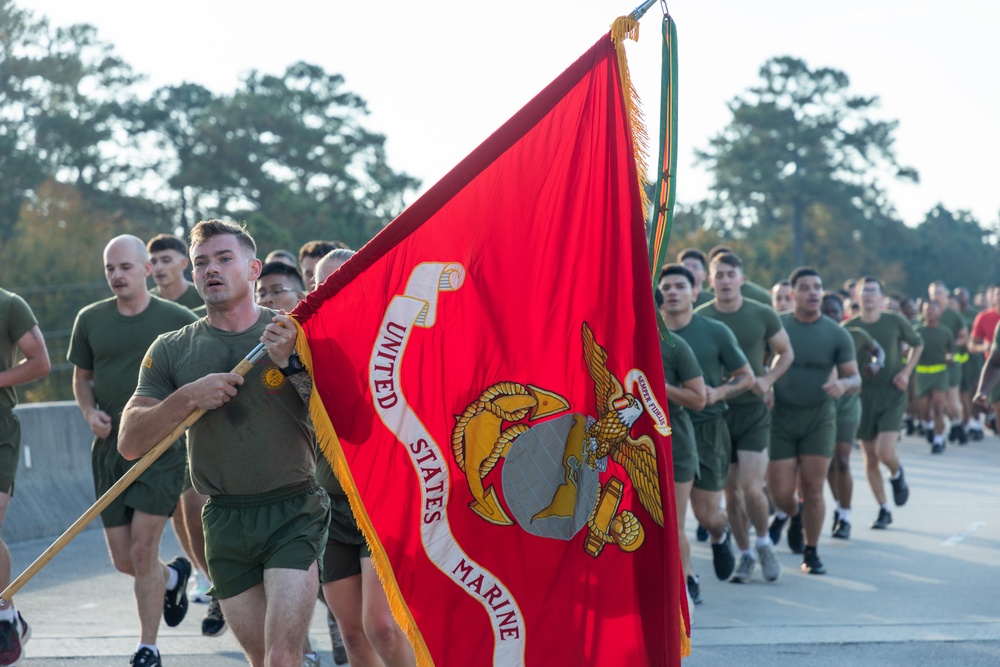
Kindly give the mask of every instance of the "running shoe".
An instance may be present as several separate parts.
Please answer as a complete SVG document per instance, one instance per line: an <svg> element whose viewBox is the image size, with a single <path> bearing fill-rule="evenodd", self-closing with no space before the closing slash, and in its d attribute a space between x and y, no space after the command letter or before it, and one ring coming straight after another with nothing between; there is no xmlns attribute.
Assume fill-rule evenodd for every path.
<svg viewBox="0 0 1000 667"><path fill-rule="evenodd" d="M321 662L318 653L314 652L309 653L303 653L303 667L321 667Z"/></svg>
<svg viewBox="0 0 1000 667"><path fill-rule="evenodd" d="M718 579L725 582L733 574L735 567L735 557L731 548L731 533L727 524L725 531L724 538L722 542L718 544L712 544L713 560L714 569Z"/></svg>
<svg viewBox="0 0 1000 667"><path fill-rule="evenodd" d="M211 587L211 583L206 576L201 570L193 571L188 590L188 598L190 602L196 603L207 604L212 601L212 597L208 595L208 591Z"/></svg>
<svg viewBox="0 0 1000 667"><path fill-rule="evenodd" d="M757 561L749 555L742 554L739 563L729 582L745 584L750 582L757 566Z"/></svg>
<svg viewBox="0 0 1000 667"><path fill-rule="evenodd" d="M769 525L768 533L773 545L779 544L782 532L786 523L788 520L787 516L783 518L779 518L776 514Z"/></svg>
<svg viewBox="0 0 1000 667"><path fill-rule="evenodd" d="M848 521L842 520L838 522L836 530L833 532L832 537L846 540L850 539L851 525Z"/></svg>
<svg viewBox="0 0 1000 667"><path fill-rule="evenodd" d="M803 560L801 566L802 571L808 574L821 575L826 574L826 570L815 549L811 549L804 554Z"/></svg>
<svg viewBox="0 0 1000 667"><path fill-rule="evenodd" d="M162 663L159 654L146 647L143 647L133 655L130 661L130 665L137 667L162 667Z"/></svg>
<svg viewBox="0 0 1000 667"><path fill-rule="evenodd" d="M178 575L178 581L174 588L166 591L163 612L164 620L169 627L175 627L181 623L187 612L188 608L187 587L192 568L190 562L182 556L178 556L167 566L174 569Z"/></svg>
<svg viewBox="0 0 1000 667"><path fill-rule="evenodd" d="M797 514L790 519L787 536L787 540L789 548L793 553L799 554L803 553L804 543L802 520L803 506L800 502Z"/></svg>
<svg viewBox="0 0 1000 667"><path fill-rule="evenodd" d="M899 478L890 480L893 491L893 498L896 506L901 506L905 505L909 497L909 488L905 478L903 467L900 464L899 471Z"/></svg>
<svg viewBox="0 0 1000 667"><path fill-rule="evenodd" d="M703 526L699 524L696 530L696 538L698 542L704 542L708 541L709 537L709 532Z"/></svg>
<svg viewBox="0 0 1000 667"><path fill-rule="evenodd" d="M776 581L780 576L782 572L782 566L776 555L773 545L767 545L765 546L757 546L756 549L761 566L762 573L765 580L769 582Z"/></svg>
<svg viewBox="0 0 1000 667"><path fill-rule="evenodd" d="M703 603L703 597L700 588L700 579L696 576L687 576L686 581L688 594L695 605Z"/></svg>
<svg viewBox="0 0 1000 667"><path fill-rule="evenodd" d="M931 450L931 454L942 454L945 450L945 444L942 442L938 443L932 443Z"/></svg>
<svg viewBox="0 0 1000 667"><path fill-rule="evenodd" d="M20 664L23 656L22 635L22 630L19 626L19 621L16 617L13 621L0 621L0 665L6 667Z"/></svg>
<svg viewBox="0 0 1000 667"><path fill-rule="evenodd" d="M892 515L886 508L880 508L878 516L871 526L872 529L886 529L892 522Z"/></svg>
<svg viewBox="0 0 1000 667"><path fill-rule="evenodd" d="M212 598L209 604L208 609L202 623L201 627L203 635L209 637L217 637L225 633L227 626L220 603L217 599Z"/></svg>

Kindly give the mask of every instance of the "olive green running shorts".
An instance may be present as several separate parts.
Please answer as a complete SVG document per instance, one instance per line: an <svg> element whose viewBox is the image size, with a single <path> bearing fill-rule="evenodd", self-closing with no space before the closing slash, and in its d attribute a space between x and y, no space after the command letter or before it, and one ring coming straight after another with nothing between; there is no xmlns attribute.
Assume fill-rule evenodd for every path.
<svg viewBox="0 0 1000 667"><path fill-rule="evenodd" d="M916 384L915 389L917 397L923 397L929 395L932 391L947 392L949 387L950 373L948 370L934 373L925 373L915 372Z"/></svg>
<svg viewBox="0 0 1000 667"><path fill-rule="evenodd" d="M171 516L177 506L183 484L186 456L184 448L175 443L101 512L101 520L106 529L130 524L136 510L155 516ZM99 499L108 490L134 465L135 461L127 461L118 453L116 437L95 440L92 445L92 470L96 495Z"/></svg>
<svg viewBox="0 0 1000 667"><path fill-rule="evenodd" d="M329 498L326 492L312 480L261 494L236 496L222 495L211 496L203 509L206 559L213 586L208 594L218 599L233 597L263 582L263 570L272 568L308 570L314 562L322 562L327 536Z"/></svg>
<svg viewBox="0 0 1000 667"><path fill-rule="evenodd" d="M771 411L764 402L759 403L743 405L730 405L728 410L723 415L730 434L732 448L731 462L738 462L737 451L765 452L769 446L772 418Z"/></svg>
<svg viewBox="0 0 1000 667"><path fill-rule="evenodd" d="M815 406L802 407L776 403L773 413L773 422L771 434L770 459L775 461L793 458L804 455L812 455L832 457L835 449L836 435L836 401L829 400Z"/></svg>
<svg viewBox="0 0 1000 667"><path fill-rule="evenodd" d="M692 423L696 439L699 468L699 474L694 484L696 488L707 491L721 491L725 486L731 459L731 440L725 420L721 416L707 421Z"/></svg>
<svg viewBox="0 0 1000 667"><path fill-rule="evenodd" d="M343 495L330 495L330 515L327 539L324 554L321 581L324 584L361 574L360 559L372 556L365 538L359 527L351 510L348 498Z"/></svg>
<svg viewBox="0 0 1000 667"><path fill-rule="evenodd" d="M672 431L671 438L673 470L674 483L688 483L697 477L699 470L699 464L695 433L689 416L686 412L678 415L671 415L670 427Z"/></svg>
<svg viewBox="0 0 1000 667"><path fill-rule="evenodd" d="M10 410L0 411L0 491L13 496L15 477L19 461L21 432L19 418Z"/></svg>
<svg viewBox="0 0 1000 667"><path fill-rule="evenodd" d="M879 433L888 432L897 432L901 429L903 417L906 409L907 401L906 393L900 391L894 386L865 391L861 392L862 416L857 435L862 441L873 441Z"/></svg>

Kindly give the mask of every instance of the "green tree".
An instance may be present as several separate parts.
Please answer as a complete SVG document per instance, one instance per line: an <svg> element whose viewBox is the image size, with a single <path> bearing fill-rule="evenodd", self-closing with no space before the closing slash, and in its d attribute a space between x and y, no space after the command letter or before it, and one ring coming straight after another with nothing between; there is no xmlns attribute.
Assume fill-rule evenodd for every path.
<svg viewBox="0 0 1000 667"><path fill-rule="evenodd" d="M301 62L290 65L280 77L252 71L233 95L215 97L202 88L188 84L162 89L135 111L136 131L155 135L157 144L168 150L159 166L167 166L167 183L174 193L170 199L179 212L178 220L182 225L209 212L246 220L252 231L270 242L287 245L311 238L337 238L357 247L367 240L402 209L405 195L420 184L411 177L387 167L383 136L365 129L360 120L368 113L363 99L343 89L343 76L325 72L321 67Z"/></svg>
<svg viewBox="0 0 1000 667"><path fill-rule="evenodd" d="M733 117L728 126L711 140L708 149L696 153L698 160L713 172L710 224L727 236L738 239L749 233L790 237L792 261L799 266L819 254L808 233L813 220L827 216L834 218L849 238L875 220L893 217L893 209L876 174L889 173L899 178L917 180L915 170L898 165L893 148L896 121L880 121L870 117L878 98L850 94L847 74L831 68L810 69L804 61L787 56L769 59L759 71L763 82L729 104Z"/></svg>

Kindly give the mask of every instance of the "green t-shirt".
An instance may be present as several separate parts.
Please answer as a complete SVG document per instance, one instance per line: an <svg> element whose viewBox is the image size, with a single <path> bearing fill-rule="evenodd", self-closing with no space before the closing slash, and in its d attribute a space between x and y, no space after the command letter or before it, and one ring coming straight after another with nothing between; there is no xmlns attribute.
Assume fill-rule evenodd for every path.
<svg viewBox="0 0 1000 667"><path fill-rule="evenodd" d="M115 437L123 408L134 392L140 368L147 349L160 334L176 330L198 319L189 309L154 296L145 310L133 317L119 313L115 296L89 305L78 313L72 331L67 358L73 365L87 371L92 371L95 395L98 407L111 416L113 423L111 439Z"/></svg>
<svg viewBox="0 0 1000 667"><path fill-rule="evenodd" d="M696 313L725 324L734 334L742 351L747 358L755 375L760 376L764 371L763 366L767 348L767 341L782 330L782 325L778 315L769 306L745 297L740 309L732 313L718 311L716 299L698 308ZM764 398L749 391L732 398L730 403L736 405L749 405L762 403Z"/></svg>
<svg viewBox="0 0 1000 667"><path fill-rule="evenodd" d="M194 487L199 493L211 495L244 495L264 493L314 479L316 452L307 406L289 381L266 354L246 375L234 398L221 407L209 411L188 430L188 453ZM244 332L230 332L215 328L204 318L180 330L160 336L150 347L140 373L136 395L163 400L179 388L213 373L230 372L258 343L265 326L272 321L276 311L262 308L257 322Z"/></svg>
<svg viewBox="0 0 1000 667"><path fill-rule="evenodd" d="M771 300L770 292L765 288L755 282L745 279L740 289L741 295L745 298L752 299L765 305L770 308ZM694 307L697 308L709 302L715 298L714 290L710 287L706 286L700 293L698 298L694 301Z"/></svg>
<svg viewBox="0 0 1000 667"><path fill-rule="evenodd" d="M933 327L925 325L918 327L917 332L923 341L924 346L918 364L923 366L947 364L947 355L954 352L954 337L949 329L940 325Z"/></svg>
<svg viewBox="0 0 1000 667"><path fill-rule="evenodd" d="M962 328L968 328L966 321L958 312L949 308L942 309L939 325L949 329L952 333L953 337L957 339L959 333Z"/></svg>
<svg viewBox="0 0 1000 667"><path fill-rule="evenodd" d="M0 371L6 371L14 366L16 360L17 342L37 324L37 320L26 302L18 295L0 288ZM14 386L0 388L0 410L11 410L17 403L17 396Z"/></svg>
<svg viewBox="0 0 1000 667"><path fill-rule="evenodd" d="M685 382L702 376L702 371L693 351L687 342L680 335L676 335L671 337L675 346L671 347L666 341L660 340L661 357L666 383L679 388ZM672 418L685 412L685 407L672 403L668 403L668 410Z"/></svg>
<svg viewBox="0 0 1000 667"><path fill-rule="evenodd" d="M771 299L770 291L762 286L750 280L745 280L741 287L741 294L746 298L752 299L766 306L770 309Z"/></svg>
<svg viewBox="0 0 1000 667"><path fill-rule="evenodd" d="M748 363L733 333L723 324L695 313L687 327L672 332L686 341L690 345L702 370L706 385L718 388L723 382L723 377L736 371ZM690 412L692 423L700 423L710 421L722 415L728 407L723 400L698 412Z"/></svg>
<svg viewBox="0 0 1000 667"><path fill-rule="evenodd" d="M831 373L836 366L856 360L856 355L853 340L846 330L826 316L820 316L818 320L806 323L796 319L792 311L779 316L788 334L794 354L794 359L788 371L774 383L775 401L784 404L799 407L812 407L833 399L821 387L831 379Z"/></svg>
<svg viewBox="0 0 1000 667"><path fill-rule="evenodd" d="M194 285L189 283L184 293L177 299L173 301L192 310L200 307L204 307L204 301L198 293ZM158 285L150 289L150 293L156 296L160 296Z"/></svg>
<svg viewBox="0 0 1000 667"><path fill-rule="evenodd" d="M904 368L901 344L905 343L912 347L922 345L922 340L907 320L899 314L884 310L875 322L865 323L859 314L845 323L844 327L856 327L869 333L873 339L879 343L885 352L885 365L881 372L871 377L862 375L862 390L891 387L893 378Z"/></svg>

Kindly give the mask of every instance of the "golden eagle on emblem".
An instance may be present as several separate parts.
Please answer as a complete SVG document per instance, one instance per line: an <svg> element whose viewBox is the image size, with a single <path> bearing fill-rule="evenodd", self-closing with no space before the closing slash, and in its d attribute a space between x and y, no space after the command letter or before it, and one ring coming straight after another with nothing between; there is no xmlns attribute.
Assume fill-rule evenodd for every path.
<svg viewBox="0 0 1000 667"><path fill-rule="evenodd" d="M660 526L664 525L655 449L652 439L644 435L635 440L630 436L631 428L644 412L643 405L636 396L625 392L620 381L607 369L607 354L604 348L596 342L589 326L585 321L582 326L583 353L589 373L595 384L597 420L588 424L586 432L586 463L591 469L606 468L605 457L609 457L626 470L643 506Z"/></svg>

